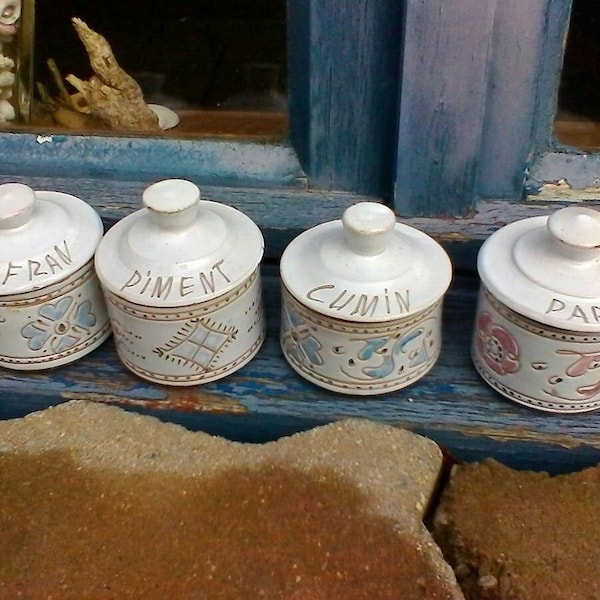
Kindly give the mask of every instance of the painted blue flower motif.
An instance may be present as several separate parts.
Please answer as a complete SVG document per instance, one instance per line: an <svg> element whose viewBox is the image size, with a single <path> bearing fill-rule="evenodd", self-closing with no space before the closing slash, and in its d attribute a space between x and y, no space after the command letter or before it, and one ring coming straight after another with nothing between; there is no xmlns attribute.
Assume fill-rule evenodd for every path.
<svg viewBox="0 0 600 600"><path fill-rule="evenodd" d="M363 349L359 352L358 357L361 361L368 361L378 355L381 360L381 364L377 367L365 367L362 372L370 378L376 379L388 377L395 368L395 362L398 356L405 351L408 344L420 338L423 334L423 329L419 328L411 331L395 342L390 353L386 355L383 351L390 341L390 338L379 338L368 340ZM426 355L420 352L420 358L419 355L409 358L409 369L426 360Z"/></svg>
<svg viewBox="0 0 600 600"><path fill-rule="evenodd" d="M91 309L91 304L89 300L79 303L71 297L64 297L53 303L49 303L40 307L38 311L38 318L24 326L21 331L24 338L28 340L28 346L31 350L58 353L66 351L81 341L85 336L89 335L90 329L96 325L96 318Z"/></svg>
<svg viewBox="0 0 600 600"><path fill-rule="evenodd" d="M316 365L323 365L323 359L320 353L322 346L318 339L311 334L309 324L305 321L301 315L294 311L289 306L285 305L282 314L282 345L286 354L294 360L303 364L310 363Z"/></svg>
<svg viewBox="0 0 600 600"><path fill-rule="evenodd" d="M428 348L428 341L431 331L424 324L398 337L394 336L373 338L362 340L363 346L357 354L356 359L349 361L349 367L343 368L344 374L358 381L384 379L402 371L420 366L426 363L432 358Z"/></svg>

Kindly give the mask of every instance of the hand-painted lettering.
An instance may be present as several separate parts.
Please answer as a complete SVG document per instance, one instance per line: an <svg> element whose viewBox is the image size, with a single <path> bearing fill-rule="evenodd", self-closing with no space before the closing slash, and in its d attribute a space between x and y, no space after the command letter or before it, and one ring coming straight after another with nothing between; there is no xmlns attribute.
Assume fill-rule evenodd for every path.
<svg viewBox="0 0 600 600"><path fill-rule="evenodd" d="M30 283L40 277L51 275L64 271L66 267L72 264L72 259L69 247L67 241L63 240L60 244L56 244L48 253L41 257L29 258L22 261L10 262L7 264L0 264L0 285L6 285L12 278L21 276L26 277Z"/></svg>
<svg viewBox="0 0 600 600"><path fill-rule="evenodd" d="M315 303L326 304L330 309L350 315L373 316L382 304L385 314L390 315L399 313L403 314L410 311L410 290L398 291L385 288L380 294L357 294L331 284L325 284L310 289L306 294L307 299Z"/></svg>
<svg viewBox="0 0 600 600"><path fill-rule="evenodd" d="M600 323L600 306L594 305L588 306L577 303L568 303L562 299L553 298L549 304L545 314L552 314L559 315L567 321L573 321L586 324L593 323Z"/></svg>
<svg viewBox="0 0 600 600"><path fill-rule="evenodd" d="M194 275L177 276L171 275L159 275L149 270L145 274L136 269L131 274L127 280L121 287L121 291L129 290L141 296L145 295L151 298L167 299L175 296L181 298L194 295L200 298L205 295L212 294L225 284L231 281L222 267L224 261L220 260L205 271L200 271Z"/></svg>

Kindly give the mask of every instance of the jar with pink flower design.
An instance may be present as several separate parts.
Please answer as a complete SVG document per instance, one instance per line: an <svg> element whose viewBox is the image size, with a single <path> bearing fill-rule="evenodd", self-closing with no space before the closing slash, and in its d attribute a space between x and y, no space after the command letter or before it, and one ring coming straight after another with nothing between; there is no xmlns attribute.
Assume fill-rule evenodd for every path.
<svg viewBox="0 0 600 600"><path fill-rule="evenodd" d="M561 209L551 215L524 219L505 226L496 232L483 244L478 257L478 268L481 284L472 342L472 359L477 370L487 383L506 397L521 404L541 410L564 413L584 412L600 408L600 212L586 207L574 206Z"/></svg>
<svg viewBox="0 0 600 600"><path fill-rule="evenodd" d="M36 191L21 183L0 184L0 367L16 370L38 370L58 367L72 362L86 355L108 338L111 332L109 318L93 263L94 254L103 234L103 227L100 217L90 205L80 199L65 193L50 191Z"/></svg>

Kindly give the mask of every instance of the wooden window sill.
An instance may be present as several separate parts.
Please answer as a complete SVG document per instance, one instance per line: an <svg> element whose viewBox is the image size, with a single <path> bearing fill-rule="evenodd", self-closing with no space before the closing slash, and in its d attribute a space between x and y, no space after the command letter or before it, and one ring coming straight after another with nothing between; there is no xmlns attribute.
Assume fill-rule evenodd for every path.
<svg viewBox="0 0 600 600"><path fill-rule="evenodd" d="M443 348L441 357L432 371L415 385L399 392L364 399L333 394L305 382L288 366L279 349L279 280L275 266L266 265L262 271L268 320L268 337L258 356L242 370L218 382L187 388L169 388L146 382L129 373L117 360L112 339L79 362L52 371L33 373L0 370L0 419L13 418L59 403L74 399L102 402L154 415L163 419L242 441L265 441L319 424L346 417L368 418L406 428L433 438L459 460L475 460L490 456L516 467L556 472L575 470L600 461L600 412L572 416L544 414L508 401L484 384L472 366L469 353L478 282L473 275L456 275L445 302Z"/></svg>
<svg viewBox="0 0 600 600"><path fill-rule="evenodd" d="M561 143L587 151L596 151L600 150L600 122L578 118L571 118L563 117L556 119L554 126L555 134L557 138Z"/></svg>
<svg viewBox="0 0 600 600"><path fill-rule="evenodd" d="M280 141L286 137L288 132L288 115L284 112L237 111L221 110L204 110L187 108L175 110L181 121L176 127L164 131L162 137L177 139L213 139L245 141L260 143L271 143ZM80 135L117 136L114 132L100 129L88 130L74 130L59 126L41 123L23 124L17 124L11 123L8 130L17 133L27 133L63 135ZM133 137L151 137L141 134Z"/></svg>

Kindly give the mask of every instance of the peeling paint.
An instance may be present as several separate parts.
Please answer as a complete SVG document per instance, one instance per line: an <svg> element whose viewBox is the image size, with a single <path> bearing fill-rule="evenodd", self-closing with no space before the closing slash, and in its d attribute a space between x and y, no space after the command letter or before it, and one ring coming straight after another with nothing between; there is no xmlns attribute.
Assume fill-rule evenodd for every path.
<svg viewBox="0 0 600 600"><path fill-rule="evenodd" d="M544 183L537 191L537 193L528 196L528 200L539 201L547 201L552 202L561 201L566 202L593 201L600 201L600 180L594 180L595 185L582 188L574 188L565 177L558 180Z"/></svg>
<svg viewBox="0 0 600 600"><path fill-rule="evenodd" d="M587 153L577 154L570 151L552 151L538 156L530 168L526 184L526 190L530 195L527 199L544 199L568 201L595 200L600 200L600 153Z"/></svg>
<svg viewBox="0 0 600 600"><path fill-rule="evenodd" d="M585 444L583 443L581 438L574 435L543 432L539 432L532 429L520 428L511 429L507 428L502 429L483 426L475 426L453 425L452 430L453 432L477 439L484 438L499 442L528 442L554 445L568 450L572 450L585 446L597 449L600 449L600 436L596 435L586 435Z"/></svg>
<svg viewBox="0 0 600 600"><path fill-rule="evenodd" d="M460 232L456 231L451 231L453 232L448 232L441 235L438 239L442 241L466 242L473 238L465 233Z"/></svg>
<svg viewBox="0 0 600 600"><path fill-rule="evenodd" d="M165 398L159 400L134 398L120 395L88 392L61 392L60 396L65 400L80 400L125 406L162 410L174 410L191 413L245 414L249 411L244 405L228 396L203 392L197 389L178 388L166 390Z"/></svg>

